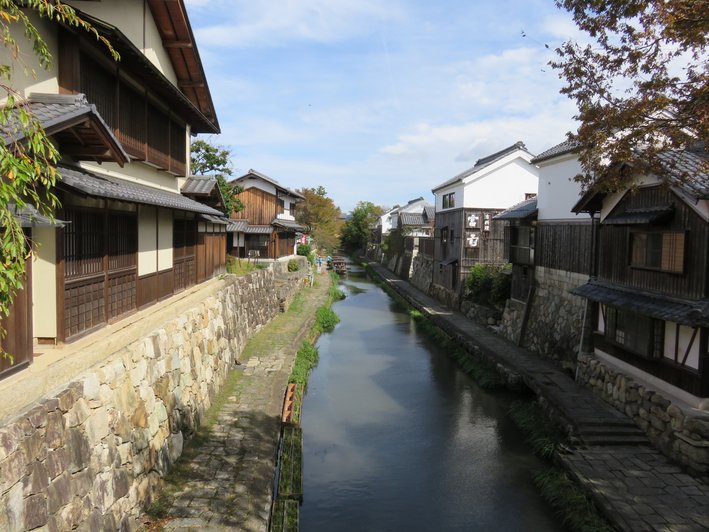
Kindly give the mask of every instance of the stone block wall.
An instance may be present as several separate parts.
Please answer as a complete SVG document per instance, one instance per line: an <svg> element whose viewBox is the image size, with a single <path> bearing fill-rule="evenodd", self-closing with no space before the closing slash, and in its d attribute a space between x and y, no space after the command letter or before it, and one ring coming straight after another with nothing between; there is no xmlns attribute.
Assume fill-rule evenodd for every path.
<svg viewBox="0 0 709 532"><path fill-rule="evenodd" d="M308 268L279 276L284 282L278 291L275 282L280 266L275 265L266 270L257 270L245 277L225 276L198 306L172 319L161 328L109 355L100 364L74 379L61 390L13 418L0 429L0 531L30 530L41 527L45 530L128 530L137 528L136 518L141 510L149 505L161 479L182 452L185 440L193 433L248 339L280 312L282 296L289 297L302 286Z"/></svg>
<svg viewBox="0 0 709 532"><path fill-rule="evenodd" d="M433 257L419 253L413 257L410 281L413 285L425 293L428 293L432 282L434 263Z"/></svg>
<svg viewBox="0 0 709 532"><path fill-rule="evenodd" d="M578 359L577 381L588 386L607 402L631 418L648 436L653 443L667 456L685 466L693 473L699 475L709 475L709 412L676 404L659 392L646 388L631 377L615 370L593 355L581 354Z"/></svg>
<svg viewBox="0 0 709 532"><path fill-rule="evenodd" d="M545 357L574 363L579 349L586 299L570 294L570 290L588 282L588 275L541 267L535 267L535 286L522 346ZM503 335L510 341L517 342L525 309L523 304L507 304L502 320L501 329Z"/></svg>

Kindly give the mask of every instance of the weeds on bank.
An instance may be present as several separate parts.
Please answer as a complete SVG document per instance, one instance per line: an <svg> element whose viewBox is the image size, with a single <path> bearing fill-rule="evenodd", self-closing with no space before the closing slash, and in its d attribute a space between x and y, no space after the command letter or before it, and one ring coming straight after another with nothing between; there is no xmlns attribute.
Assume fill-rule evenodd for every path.
<svg viewBox="0 0 709 532"><path fill-rule="evenodd" d="M319 353L317 348L312 343L305 341L297 352L293 368L289 378L289 383L301 384L303 385L307 384L309 372L317 365L319 358Z"/></svg>
<svg viewBox="0 0 709 532"><path fill-rule="evenodd" d="M535 482L543 497L555 508L557 516L561 519L564 526L571 530L581 532L611 532L615 530L599 513L593 503L570 477L559 468L554 467L535 476Z"/></svg>
<svg viewBox="0 0 709 532"><path fill-rule="evenodd" d="M535 453L541 457L550 460L561 445L566 441L566 437L548 418L537 403L526 401L515 401L510 406L508 414L511 419L526 436L526 440L530 445Z"/></svg>
<svg viewBox="0 0 709 532"><path fill-rule="evenodd" d="M580 532L610 532L614 530L600 514L593 503L581 488L560 467L552 466L546 470L535 475L534 481L542 496L554 509L556 514L568 529ZM526 440L536 454L550 462L556 452L566 440L566 435L552 423L536 402L515 401L510 407L508 415L526 436Z"/></svg>

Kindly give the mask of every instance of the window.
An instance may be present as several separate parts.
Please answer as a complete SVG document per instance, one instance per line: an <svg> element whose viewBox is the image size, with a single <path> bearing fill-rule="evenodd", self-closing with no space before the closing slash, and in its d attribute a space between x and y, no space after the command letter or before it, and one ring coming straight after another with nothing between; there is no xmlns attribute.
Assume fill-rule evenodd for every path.
<svg viewBox="0 0 709 532"><path fill-rule="evenodd" d="M645 316L612 307L607 307L605 319L605 336L608 341L621 346L633 353L646 358L662 358L664 342L664 322Z"/></svg>
<svg viewBox="0 0 709 532"><path fill-rule="evenodd" d="M442 198L442 207L443 209L454 208L455 206L455 193L451 193L447 194L444 194Z"/></svg>
<svg viewBox="0 0 709 532"><path fill-rule="evenodd" d="M446 259L447 255L448 233L448 227L443 227L440 231L440 242L442 254L442 258Z"/></svg>
<svg viewBox="0 0 709 532"><path fill-rule="evenodd" d="M449 243L452 251L454 248L454 230L451 229L449 233Z"/></svg>
<svg viewBox="0 0 709 532"><path fill-rule="evenodd" d="M630 236L630 247L631 251L630 264L635 267L653 269L676 273L682 273L684 268L683 262L684 258L685 236L684 232L675 231L673 232L632 232Z"/></svg>

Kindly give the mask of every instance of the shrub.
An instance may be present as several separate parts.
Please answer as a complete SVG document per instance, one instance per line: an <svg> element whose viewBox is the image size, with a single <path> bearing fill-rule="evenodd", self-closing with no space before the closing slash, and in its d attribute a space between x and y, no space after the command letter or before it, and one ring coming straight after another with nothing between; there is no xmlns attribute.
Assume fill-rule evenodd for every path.
<svg viewBox="0 0 709 532"><path fill-rule="evenodd" d="M340 320L336 313L329 308L324 306L317 309L316 314L316 324L319 329L324 332L330 332L334 329L336 325Z"/></svg>
<svg viewBox="0 0 709 532"><path fill-rule="evenodd" d="M466 298L478 304L499 308L504 307L506 300L510 297L511 283L511 265L495 265L475 264L471 269L466 281Z"/></svg>
<svg viewBox="0 0 709 532"><path fill-rule="evenodd" d="M300 256L304 256L308 257L311 254L312 250L311 246L308 244L298 244L296 253Z"/></svg>
<svg viewBox="0 0 709 532"><path fill-rule="evenodd" d="M298 263L295 259L290 259L287 264L287 268L289 272L294 272L299 271L300 267Z"/></svg>

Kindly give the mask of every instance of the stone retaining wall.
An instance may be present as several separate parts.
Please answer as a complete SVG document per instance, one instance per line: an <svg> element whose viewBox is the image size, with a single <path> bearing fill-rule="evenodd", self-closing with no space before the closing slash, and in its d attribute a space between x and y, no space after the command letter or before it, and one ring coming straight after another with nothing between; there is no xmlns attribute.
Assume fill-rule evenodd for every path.
<svg viewBox="0 0 709 532"><path fill-rule="evenodd" d="M139 511L149 505L161 479L182 452L184 442L194 431L249 338L280 312L282 297L290 298L301 287L308 270L301 260L302 269L292 274L283 273L287 266L277 263L244 277L225 276L218 289L207 295L200 305L166 323L163 327L109 355L98 365L76 378L60 391L12 419L0 429L0 531L29 530L40 527L50 530L127 530L136 528ZM276 277L285 280L276 288Z"/></svg>
<svg viewBox="0 0 709 532"><path fill-rule="evenodd" d="M630 377L609 367L594 355L583 354L578 357L577 381L588 386L599 396L632 419L647 434L650 439L664 454L687 467L694 474L709 475L709 412L683 407L674 403L657 391L648 389Z"/></svg>
<svg viewBox="0 0 709 532"><path fill-rule="evenodd" d="M412 285L425 293L428 293L432 282L434 263L433 257L419 253L413 257L412 265L412 269L410 281Z"/></svg>
<svg viewBox="0 0 709 532"><path fill-rule="evenodd" d="M570 294L570 290L588 282L588 275L540 267L535 267L535 287L527 324L522 341L522 346L545 357L568 362L573 364L578 353L586 299ZM501 333L510 341L517 342L525 308L525 303L509 301L502 318Z"/></svg>

